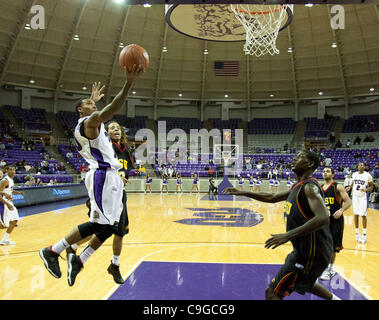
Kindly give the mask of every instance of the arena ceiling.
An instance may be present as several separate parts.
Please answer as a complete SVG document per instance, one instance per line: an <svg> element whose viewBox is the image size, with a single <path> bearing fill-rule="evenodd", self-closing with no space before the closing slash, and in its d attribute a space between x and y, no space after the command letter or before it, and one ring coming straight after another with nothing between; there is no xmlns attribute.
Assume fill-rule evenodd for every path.
<svg viewBox="0 0 379 320"><path fill-rule="evenodd" d="M143 46L150 54L150 65L147 71L135 84L136 96L157 99L177 98L195 100L223 100L226 93L233 100L277 99L296 100L320 97L319 93L323 92L323 97L348 97L374 94L379 91L379 8L377 4L343 5L345 12L345 29L332 30L330 23L331 15L331 5L295 6L293 22L279 34L277 44L280 54L272 56L268 55L259 58L245 55L242 48L244 42L218 42L198 40L180 34L166 24L164 5L142 6L121 4L114 0L0 0L0 83L25 85L57 91L78 92L89 92L92 83L97 80L107 85L108 96L115 95L123 84L124 78L118 63L118 58L122 45L133 43ZM215 77L214 72L214 61L240 60L238 77ZM45 10L45 30L32 30L29 25L33 15L29 10L35 5L41 5ZM162 51L163 46L167 48L167 52ZM204 54L206 48L209 54Z"/></svg>

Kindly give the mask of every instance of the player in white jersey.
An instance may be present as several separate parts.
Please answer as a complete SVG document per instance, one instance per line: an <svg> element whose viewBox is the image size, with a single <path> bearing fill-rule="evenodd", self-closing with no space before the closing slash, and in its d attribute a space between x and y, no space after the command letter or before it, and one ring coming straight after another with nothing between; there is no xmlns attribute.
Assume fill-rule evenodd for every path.
<svg viewBox="0 0 379 320"><path fill-rule="evenodd" d="M354 215L354 221L356 233L356 238L358 242L367 243L367 207L368 203L367 196L367 191L371 192L373 187L373 181L372 177L369 173L365 171L365 165L361 161L358 165L358 171L353 173L352 178L352 182L350 186L346 189L347 191L352 190L352 203ZM361 237L359 230L359 216L362 216L362 221L363 233Z"/></svg>
<svg viewBox="0 0 379 320"><path fill-rule="evenodd" d="M120 110L127 100L130 89L135 79L144 72L143 66L134 66L131 72L125 68L126 81L122 89L116 96L111 103L100 111L97 110L96 103L105 95L101 93L104 87L100 88L100 84L94 83L91 98L79 101L76 106L76 111L80 119L75 129L74 136L79 152L89 164L90 171L86 174L85 183L89 194L91 211L89 222L79 225L63 238L53 245L41 249L39 253L48 271L56 278L61 278L61 273L58 258L61 253L72 245L87 237L92 236L87 246L78 257L74 252L67 255L68 268L67 276L70 287L74 284L76 277L92 254L101 246L103 242L116 232L123 207L122 202L123 183L118 173L121 166L115 153L103 123L109 121Z"/></svg>
<svg viewBox="0 0 379 320"><path fill-rule="evenodd" d="M0 241L0 245L15 245L15 242L9 239L9 237L17 223L19 219L18 211L13 202L13 194L19 194L24 195L24 192L14 190L14 183L13 179L15 174L15 166L11 165L7 167L7 175L4 176L0 183L0 223L7 229Z"/></svg>

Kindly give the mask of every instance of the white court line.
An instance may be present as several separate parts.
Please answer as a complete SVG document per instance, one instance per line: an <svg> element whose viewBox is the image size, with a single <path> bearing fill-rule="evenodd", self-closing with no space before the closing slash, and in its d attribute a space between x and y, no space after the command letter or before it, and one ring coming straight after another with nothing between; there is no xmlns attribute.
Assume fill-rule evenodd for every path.
<svg viewBox="0 0 379 320"><path fill-rule="evenodd" d="M232 245L237 246L259 246L254 244L253 245L249 244L219 244L205 244L191 245L172 248L168 248L149 253L138 260L136 264L122 277L126 280L137 268L142 262L147 261L146 258L155 254L156 254L171 250L191 248L197 247L212 246L222 246L220 245L228 246ZM276 264L280 265L282 263L267 263L237 262L211 262L193 261L187 262L189 261L150 261L153 262L171 262L194 263L219 263L242 264ZM365 297L369 300L374 300L372 297L362 291L359 286L352 281L348 281L346 276L342 272L340 273L338 272L341 277ZM117 289L120 285L114 285L107 293L101 300L107 300ZM284 248L276 248L276 249L289 250ZM159 245L164 245L162 244L156 244Z"/></svg>

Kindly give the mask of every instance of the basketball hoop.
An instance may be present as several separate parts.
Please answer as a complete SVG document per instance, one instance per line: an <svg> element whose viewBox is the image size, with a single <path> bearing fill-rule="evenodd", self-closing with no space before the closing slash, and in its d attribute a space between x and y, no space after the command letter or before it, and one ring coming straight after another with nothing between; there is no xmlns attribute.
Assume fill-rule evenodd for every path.
<svg viewBox="0 0 379 320"><path fill-rule="evenodd" d="M228 163L231 158L232 151L222 151L222 157L224 161L224 165L227 166L228 166Z"/></svg>
<svg viewBox="0 0 379 320"><path fill-rule="evenodd" d="M243 26L246 32L246 41L244 47L245 54L254 55L258 57L268 53L272 55L280 53L276 46L276 41L279 32L285 28L291 23L293 15L293 5L248 5L230 4L231 8L237 20L239 20Z"/></svg>

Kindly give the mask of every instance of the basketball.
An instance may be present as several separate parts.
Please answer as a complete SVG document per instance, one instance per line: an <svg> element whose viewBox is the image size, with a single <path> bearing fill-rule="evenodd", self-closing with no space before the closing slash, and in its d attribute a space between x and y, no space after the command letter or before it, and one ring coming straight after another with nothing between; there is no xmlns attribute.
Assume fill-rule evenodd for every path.
<svg viewBox="0 0 379 320"><path fill-rule="evenodd" d="M143 65L144 69L146 70L149 64L149 56L146 50L142 47L138 45L134 44L130 44L122 49L119 59L120 65L122 68L126 67L128 71L132 71L133 65Z"/></svg>

